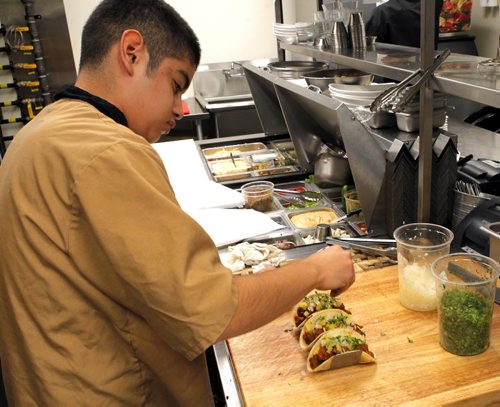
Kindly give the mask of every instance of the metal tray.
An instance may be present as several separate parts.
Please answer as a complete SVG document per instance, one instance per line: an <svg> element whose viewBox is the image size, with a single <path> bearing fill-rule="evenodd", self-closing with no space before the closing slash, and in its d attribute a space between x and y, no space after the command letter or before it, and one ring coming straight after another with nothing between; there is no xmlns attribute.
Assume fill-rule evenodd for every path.
<svg viewBox="0 0 500 407"><path fill-rule="evenodd" d="M398 112L396 114L397 126L399 130L407 132L414 132L419 130L419 113L406 113ZM441 109L437 109L433 111L433 127L441 127L445 123L446 119L446 107Z"/></svg>
<svg viewBox="0 0 500 407"><path fill-rule="evenodd" d="M397 123L396 122L396 118L395 114L390 112L384 111L378 111L366 122L371 128L378 129L391 127L395 127Z"/></svg>
<svg viewBox="0 0 500 407"><path fill-rule="evenodd" d="M261 151L269 149L264 143L258 142L254 142L252 143L247 143L224 146L218 147L214 147L202 149L203 154L207 160L214 160L227 159L231 158L231 153L235 157L239 157L243 153L249 153Z"/></svg>
<svg viewBox="0 0 500 407"><path fill-rule="evenodd" d="M339 218L342 214L340 210L335 206L330 207L323 207L317 208L291 212L287 213L287 219L290 223L292 227L299 230L314 229L318 224L322 223L326 223L331 224L335 222L335 219ZM292 219L303 214L312 214L316 212L320 212L321 211L332 212L337 218L331 220L331 222L327 222L319 220L317 223L312 222L307 226L301 226L296 224Z"/></svg>
<svg viewBox="0 0 500 407"><path fill-rule="evenodd" d="M294 150L294 146L292 141L290 140L286 140L284 141L276 141L271 143L274 147L282 151Z"/></svg>
<svg viewBox="0 0 500 407"><path fill-rule="evenodd" d="M298 167L292 166L283 166L281 167L277 167L266 169L254 171L256 177L263 177L283 174L295 172L299 171Z"/></svg>
<svg viewBox="0 0 500 407"><path fill-rule="evenodd" d="M304 244L304 242L300 236L294 232L289 230L276 234L276 233L265 236L255 237L250 239L246 239L247 242L254 243L264 243L272 245L280 249L285 250L300 246Z"/></svg>

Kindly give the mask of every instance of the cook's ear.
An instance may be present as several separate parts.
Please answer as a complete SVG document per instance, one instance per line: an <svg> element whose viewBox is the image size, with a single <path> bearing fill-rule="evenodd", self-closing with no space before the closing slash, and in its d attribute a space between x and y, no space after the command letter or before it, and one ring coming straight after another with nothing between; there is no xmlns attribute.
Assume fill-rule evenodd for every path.
<svg viewBox="0 0 500 407"><path fill-rule="evenodd" d="M134 70L134 66L145 58L145 47L144 40L140 32L136 30L130 29L124 31L121 38L120 43L120 53L119 55L120 61L126 71L130 75L132 75Z"/></svg>

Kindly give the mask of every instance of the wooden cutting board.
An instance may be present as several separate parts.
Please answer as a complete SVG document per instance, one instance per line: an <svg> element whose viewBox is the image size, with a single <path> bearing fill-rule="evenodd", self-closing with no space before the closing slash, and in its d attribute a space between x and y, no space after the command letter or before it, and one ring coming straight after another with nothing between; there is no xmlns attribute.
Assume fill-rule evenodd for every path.
<svg viewBox="0 0 500 407"><path fill-rule="evenodd" d="M306 353L301 350L296 339L287 331L291 326L291 313L287 313L260 329L230 340L228 344L239 383L247 406L387 406L404 404L423 406L456 404L473 406L488 405L500 405L500 307L495 304L492 340L489 349L480 355L463 357L453 355L440 348L438 335L437 312L417 312L409 310L400 305L398 295L397 265L358 274L356 283L341 296L347 308L351 310L354 321L363 326L370 349L376 354L377 364L357 365L319 373L308 373L306 367Z"/></svg>

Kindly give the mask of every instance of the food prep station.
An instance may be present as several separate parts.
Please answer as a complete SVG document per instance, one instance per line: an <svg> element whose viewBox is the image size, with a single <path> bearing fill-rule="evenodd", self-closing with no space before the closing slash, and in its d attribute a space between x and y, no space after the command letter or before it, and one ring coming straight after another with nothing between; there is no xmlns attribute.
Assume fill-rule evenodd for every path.
<svg viewBox="0 0 500 407"><path fill-rule="evenodd" d="M419 145L418 116L403 112L385 123L381 115L364 124L344 104L329 97L299 86L254 64L244 64L243 68L251 90L264 133L197 141L197 145L208 175L215 181L235 189L251 181L270 180L280 189L317 191L323 195L315 207L295 207L275 194L272 210L265 213L285 228L268 234L247 239L244 241L270 244L284 250L287 261L304 257L327 245L314 239L315 227L297 227L292 216L327 209L333 211L337 217L345 215L342 199L342 184L356 185L365 219L331 223L332 232L347 237L391 237L396 226L416 221ZM371 366L354 366L334 372L312 375L305 373L304 358L294 339L286 332L291 318L288 313L257 331L214 345L211 358L217 366L219 387L228 405L290 404L294 399L286 394L304 392L304 405L326 404L332 393L319 390L327 386L341 386L345 395L339 395L338 400L363 402L368 394L376 404L393 405L404 400L427 400L429 404L469 400L481 403L500 402L498 343L494 342L486 353L465 360L448 354L438 346L436 313L416 313L401 307L398 297L397 267L390 258L353 251L355 265L359 261L357 285L342 296L346 303L362 316L360 320L380 361ZM450 224L454 196L450 195L457 173L456 157L476 143L479 151L486 142L494 152L498 148L488 132L457 122L446 114L446 97L437 93L435 119L436 127L432 135L433 162L432 195L435 210L431 215L431 223ZM315 162L325 147L345 151L353 177L333 186L323 187L309 181L315 172ZM397 68L376 68L369 62L370 71L382 73L390 71L393 79L401 80L404 74ZM415 390L404 390L410 385L403 372L409 368L414 380L428 384ZM500 325L499 310L495 307L492 337L498 336ZM315 57L327 54L306 46L305 53ZM461 369L475 372L469 377L454 375ZM301 46L282 44L284 49L304 51ZM448 83L442 88L453 94L457 85ZM355 60L354 67L362 69L365 63ZM228 247L220 247L221 257ZM474 87L470 98L476 99ZM493 100L490 90L486 100ZM348 383L357 383L352 389Z"/></svg>

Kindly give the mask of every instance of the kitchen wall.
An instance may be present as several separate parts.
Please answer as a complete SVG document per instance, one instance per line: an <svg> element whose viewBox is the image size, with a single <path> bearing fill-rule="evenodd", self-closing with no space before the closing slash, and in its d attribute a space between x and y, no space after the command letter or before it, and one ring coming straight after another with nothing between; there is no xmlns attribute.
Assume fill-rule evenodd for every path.
<svg viewBox="0 0 500 407"><path fill-rule="evenodd" d="M207 1L183 0L167 0L191 25L199 37L203 50L201 63L207 63L277 57L277 47L272 31L272 24L275 19L274 0L211 0ZM475 35L479 56L495 57L500 31L500 14L499 7L480 8L480 0L473 0L471 33ZM80 48L80 37L82 28L89 15L100 0L64 0L75 64L78 67ZM283 0L284 18L286 22L302 21L311 19L316 6L316 0ZM287 54L287 58L301 59L304 57ZM188 95L193 94L190 88Z"/></svg>
<svg viewBox="0 0 500 407"><path fill-rule="evenodd" d="M275 20L274 2L270 0L212 0L208 1L192 0L169 0L168 3L174 7L186 20L192 27L199 38L202 49L202 56L201 63L208 63L265 58L277 58L276 42L272 33L272 24ZM99 4L100 0L64 0L65 7L73 52L76 66L79 66L80 45L82 28L93 9ZM192 96L193 92L191 87L185 96Z"/></svg>
<svg viewBox="0 0 500 407"><path fill-rule="evenodd" d="M202 47L202 63L207 63L264 58L272 58L277 56L276 43L272 34L272 24L275 20L274 2L270 0L215 0L205 1L195 0L169 0L168 3L172 5L186 20L191 25L198 36ZM79 62L81 32L83 25L94 8L99 4L100 0L64 0L74 57L77 67Z"/></svg>
<svg viewBox="0 0 500 407"><path fill-rule="evenodd" d="M500 5L493 7L480 7L480 0L473 0L472 6L471 23L470 33L476 36L475 41L479 56L482 56L492 58L496 57L497 49L499 44L500 28Z"/></svg>

